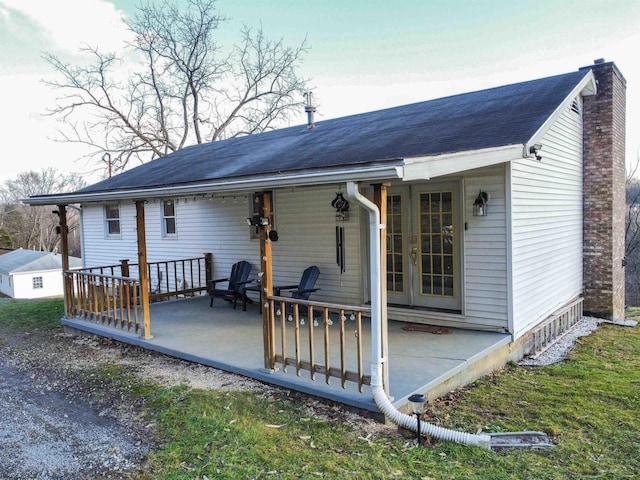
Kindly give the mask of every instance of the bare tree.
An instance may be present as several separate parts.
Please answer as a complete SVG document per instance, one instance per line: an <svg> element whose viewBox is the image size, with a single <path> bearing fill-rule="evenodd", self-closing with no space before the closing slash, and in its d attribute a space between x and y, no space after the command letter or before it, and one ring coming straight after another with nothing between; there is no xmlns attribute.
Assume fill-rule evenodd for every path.
<svg viewBox="0 0 640 480"><path fill-rule="evenodd" d="M60 245L60 237L56 231L59 221L58 215L54 213L52 207L38 206L29 206L21 203L21 199L34 195L42 195L76 190L84 186L84 179L76 174L65 175L52 168L47 168L40 172L32 171L20 173L15 180L7 180L0 187L0 229L6 242L10 240L11 248L22 248L46 251L55 251ZM80 249L79 240L74 241L75 233L79 226L79 217L77 211L70 208L67 213L67 220L70 236L70 255L80 256Z"/></svg>
<svg viewBox="0 0 640 480"><path fill-rule="evenodd" d="M186 8L182 9L167 1L160 4L149 3L138 7L137 14L126 24L134 36L129 48L141 59L125 82L117 79L118 68L126 65L123 59L88 46L82 50L94 60L87 66L71 66L52 54L45 54L45 58L63 79L49 83L65 92L58 104L49 113L64 120L69 129L61 133L64 141L83 143L90 147L91 156L116 171L125 169L131 161L141 162L160 157L188 145L264 131L287 119L290 113L303 105L302 94L306 83L296 72L307 49L306 40L294 48L266 38L260 26L257 30L245 27L241 33L241 41L227 51L216 41L215 34L225 17L216 10L215 0L190 0Z"/></svg>
<svg viewBox="0 0 640 480"><path fill-rule="evenodd" d="M640 214L640 181L636 176L640 162L640 149L637 154L637 159L635 165L626 173L626 208L625 257L626 267L625 271L626 295L627 304L634 306L640 305L640 247Z"/></svg>
<svg viewBox="0 0 640 480"><path fill-rule="evenodd" d="M631 170L627 171L626 180L626 203L627 207L625 241L625 255L629 255L635 251L640 245L640 181L636 176L637 170L640 163L640 151L635 165Z"/></svg>

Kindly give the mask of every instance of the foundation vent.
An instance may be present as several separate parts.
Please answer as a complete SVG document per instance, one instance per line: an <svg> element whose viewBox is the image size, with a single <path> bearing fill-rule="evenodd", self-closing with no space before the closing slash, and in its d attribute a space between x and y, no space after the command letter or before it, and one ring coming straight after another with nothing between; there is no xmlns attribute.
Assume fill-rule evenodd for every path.
<svg viewBox="0 0 640 480"><path fill-rule="evenodd" d="M532 332L532 347L529 357L536 358L567 333L583 316L583 298L580 297L561 308L554 313L535 328Z"/></svg>

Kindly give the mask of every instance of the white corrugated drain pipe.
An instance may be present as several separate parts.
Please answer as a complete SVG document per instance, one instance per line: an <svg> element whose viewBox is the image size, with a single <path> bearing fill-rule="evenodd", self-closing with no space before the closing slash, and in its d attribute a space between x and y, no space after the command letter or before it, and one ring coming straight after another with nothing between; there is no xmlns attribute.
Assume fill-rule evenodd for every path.
<svg viewBox="0 0 640 480"><path fill-rule="evenodd" d="M448 429L425 422L420 422L420 432L418 432L418 423L416 417L402 413L394 407L384 391L382 380L382 368L383 362L388 360L381 357L381 277L381 256L380 231L383 227L380 221L380 215L378 207L359 192L357 182L347 182L347 194L362 205L369 213L370 242L371 246L370 259L371 307L371 387L374 401L384 415L398 425L404 428L442 440L477 446L487 449L491 449L491 437L487 435L477 435Z"/></svg>

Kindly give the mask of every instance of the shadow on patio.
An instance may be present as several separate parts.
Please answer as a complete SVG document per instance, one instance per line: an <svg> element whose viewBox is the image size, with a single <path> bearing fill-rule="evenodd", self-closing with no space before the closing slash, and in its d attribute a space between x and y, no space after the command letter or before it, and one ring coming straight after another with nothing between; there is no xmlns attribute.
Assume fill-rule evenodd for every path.
<svg viewBox="0 0 640 480"><path fill-rule="evenodd" d="M140 336L85 320L70 318L62 321L65 326L111 338L172 356L236 373L262 381L373 412L380 412L373 400L368 385L361 394L356 383L348 382L343 390L339 378L332 378L328 386L323 374L316 373L314 382L309 371L303 370L297 376L295 365L271 373L264 369L263 336L262 318L255 305L244 312L239 308L235 311L225 302L217 301L210 309L208 295L150 304L152 339L144 340ZM390 395L397 409L406 404L408 396L416 392L428 392L445 388L452 378L486 359L510 341L509 334L455 329L437 329L438 334L417 330L405 330L407 323L389 321L389 375ZM363 318L363 362L365 373L369 374L370 356L370 331L368 318ZM319 333L316 337L316 362L324 364L323 336ZM339 351L330 353L331 364L337 366ZM282 353L278 330L276 352ZM292 352L294 347L287 344L287 352ZM349 330L349 319L345 329Z"/></svg>

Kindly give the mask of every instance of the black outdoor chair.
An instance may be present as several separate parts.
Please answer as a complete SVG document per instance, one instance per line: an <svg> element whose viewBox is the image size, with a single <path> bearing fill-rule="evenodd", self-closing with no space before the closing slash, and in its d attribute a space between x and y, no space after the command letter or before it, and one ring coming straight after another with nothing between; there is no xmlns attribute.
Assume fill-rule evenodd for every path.
<svg viewBox="0 0 640 480"><path fill-rule="evenodd" d="M231 273L228 278L218 279L210 281L208 287L208 292L211 298L210 305L212 307L215 298L222 298L232 303L235 310L238 298L243 300L243 310L246 310L246 302L251 300L246 299L245 286L253 281L248 279L251 269L251 264L246 261L242 261L235 263L232 267ZM227 288L216 288L216 284L222 282L228 282Z"/></svg>
<svg viewBox="0 0 640 480"><path fill-rule="evenodd" d="M281 296L282 291L291 291L291 299L309 300L310 294L319 290L319 288L314 288L316 282L320 273L318 266L311 266L304 270L300 281L298 285L273 286L274 296ZM293 313L293 306L287 303L286 310L287 319L291 320Z"/></svg>

